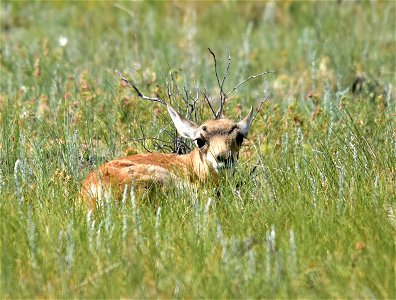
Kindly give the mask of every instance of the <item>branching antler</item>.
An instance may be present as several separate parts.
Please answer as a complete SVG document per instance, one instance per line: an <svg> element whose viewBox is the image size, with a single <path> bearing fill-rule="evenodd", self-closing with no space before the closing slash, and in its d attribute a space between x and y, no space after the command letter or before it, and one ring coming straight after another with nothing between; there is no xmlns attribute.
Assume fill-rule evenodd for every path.
<svg viewBox="0 0 396 300"><path fill-rule="evenodd" d="M225 97L228 98L228 96L232 93L242 85L248 81L248 80L262 76L268 74L275 73L275 71L265 71L267 72L258 73L260 74L250 76L241 82L237 85L231 90L227 93Z"/></svg>
<svg viewBox="0 0 396 300"><path fill-rule="evenodd" d="M253 115L252 123L253 121L256 117L260 111L262 106L269 98L269 96L267 96L264 100L260 101L260 102L257 108L256 107L256 112L254 116Z"/></svg>
<svg viewBox="0 0 396 300"><path fill-rule="evenodd" d="M151 140L154 146L158 149L162 151L170 149L173 153L184 154L191 150L189 146L183 141L178 138L177 134L172 134L166 131L165 132L172 138L173 142L173 147L162 140L157 138L149 138L145 137L143 128L140 125L140 129L142 134L142 138L133 140L134 141L140 142L143 147L147 152L152 152L146 147L145 140ZM158 97L151 97L143 95L140 91L135 85L125 78L119 70L114 70L120 78L128 87L132 87L136 93L138 97L142 98L142 99L160 103L167 106L167 103L162 99ZM166 80L167 92L167 96L171 102L172 91L171 90L170 83ZM199 89L197 89L197 95L193 102L191 106L193 111L195 109L195 105L198 100L199 96ZM184 88L186 95L187 106L188 104L188 91ZM170 70L170 76L173 83L174 79L172 72Z"/></svg>
<svg viewBox="0 0 396 300"><path fill-rule="evenodd" d="M220 107L215 114L211 106L212 112L213 112L216 119L221 118L221 117L223 113L223 109L226 101L231 94L242 85L251 79L259 77L267 74L274 73L274 71L268 71L260 73L259 74L250 76L238 84L232 89L227 93L225 93L223 89L224 85L224 83L228 75L229 69L231 62L231 58L230 53L228 57L228 62L226 70L224 74L223 79L221 83L220 82L217 69L217 62L216 57L213 51L209 48L208 49L209 51L212 55L214 60L215 68L215 73L219 88L220 88ZM266 98L260 105L261 108L262 103L266 101L268 99ZM207 99L208 103L210 102Z"/></svg>
<svg viewBox="0 0 396 300"><path fill-rule="evenodd" d="M217 66L217 60L215 55L213 51L209 48L208 49L209 51L212 55L214 60L215 68L215 73L219 88L220 88L220 106L219 110L215 113L214 112L215 119L216 119L220 118L223 111L223 107L226 100L226 96L223 90L224 83L226 78L227 78L228 74L229 67L231 62L231 56L229 55L227 68L225 73L224 74L222 82L220 84L220 80L218 75Z"/></svg>
<svg viewBox="0 0 396 300"><path fill-rule="evenodd" d="M224 84L228 76L229 69L231 64L231 54L228 55L228 61L227 65L226 70L221 81L220 80L218 72L216 55L209 47L208 49L213 57L216 77L217 81L220 91L220 105L219 109L215 112L208 98L206 91L204 90L202 94L205 100L208 104L215 118L218 119L222 117L223 113L224 106L229 96L237 89L248 81L255 78L265 75L270 74L275 72L273 71L267 71L254 75L248 77L239 83L234 87L227 93L224 92ZM132 83L125 78L119 70L115 70L115 71L123 82L134 89L138 97L142 98L142 99L160 103L166 106L167 105L165 101L157 96L158 97L152 97L142 94L140 90ZM198 100L199 91L197 89L197 95L196 99L194 99L192 104L189 104L189 99L192 100L184 86L184 91L186 100L186 104L191 110L191 112L195 110L195 105ZM171 90L170 83L166 79L167 95L170 102L172 94ZM170 76L172 81L174 82L174 78L172 73L170 70ZM261 102L260 108L262 104ZM266 101L267 99L263 100Z"/></svg>
<svg viewBox="0 0 396 300"><path fill-rule="evenodd" d="M125 78L124 78L122 74L119 70L115 70L115 72L119 75L120 79L130 87L132 87L135 91L139 97L145 100L153 101L154 102L158 102L166 106L166 102L162 99L158 97L151 97L143 95L137 87L132 83Z"/></svg>
<svg viewBox="0 0 396 300"><path fill-rule="evenodd" d="M210 101L206 89L201 90L201 94L208 105L216 120L223 117L223 110L229 96L241 86L250 80L267 74L274 73L274 71L268 71L253 75L248 77L239 83L227 93L224 90L224 85L229 73L231 62L231 55L229 54L226 68L222 80L220 80L218 71L216 55L209 47L208 49L214 60L215 73L220 92L220 105L219 110L215 111ZM160 104L167 106L167 102L156 95L156 97L146 96L137 88L135 84L126 79L118 69L114 71L127 86L133 88L137 95L139 97L145 100L162 103ZM189 116L189 118L194 111L196 114L196 105L199 99L200 91L199 86L197 86L196 95L195 99L191 95L191 93L185 86L183 87L184 95L181 97L185 98L185 102ZM161 145L162 140L156 139L151 139L157 148L161 148L163 151L166 146L174 150L172 152L186 152L183 150L189 147L185 144L176 135L172 135L174 147ZM168 101L170 102L173 95L172 86L177 87L173 72L169 70L170 82L167 77L165 83L166 85ZM260 103L253 118L253 119L257 116L264 102L266 102L269 97L267 97L262 101ZM144 148L146 148L145 143L147 139L144 135L142 130L143 137L138 141L142 142ZM177 88L176 94L181 96Z"/></svg>
<svg viewBox="0 0 396 300"><path fill-rule="evenodd" d="M218 76L217 67L217 62L216 57L214 53L209 47L208 49L209 51L212 55L214 60L215 68L215 73L218 84L220 88L220 95L222 98L222 88L221 90L222 84L220 84L220 81Z"/></svg>
<svg viewBox="0 0 396 300"><path fill-rule="evenodd" d="M167 78L166 79L166 83L167 91L168 99L170 102L172 94L170 87L170 85Z"/></svg>
<svg viewBox="0 0 396 300"><path fill-rule="evenodd" d="M206 90L204 90L203 93L204 98L208 104L214 116L216 117L216 113L213 108L211 104L207 95Z"/></svg>

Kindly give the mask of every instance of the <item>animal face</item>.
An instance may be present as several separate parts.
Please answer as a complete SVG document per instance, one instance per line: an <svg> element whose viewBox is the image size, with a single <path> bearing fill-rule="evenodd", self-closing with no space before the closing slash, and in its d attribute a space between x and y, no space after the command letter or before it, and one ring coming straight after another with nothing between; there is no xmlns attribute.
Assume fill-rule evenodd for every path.
<svg viewBox="0 0 396 300"><path fill-rule="evenodd" d="M169 105L168 106L168 111L178 131L183 137L188 138L194 141L200 152L210 166L214 168L218 172L225 169L233 169L238 157L239 151L244 139L247 135L249 129L253 119L253 109L251 109L248 115L241 121L236 123L228 119L220 119L208 120L199 126L184 118Z"/></svg>

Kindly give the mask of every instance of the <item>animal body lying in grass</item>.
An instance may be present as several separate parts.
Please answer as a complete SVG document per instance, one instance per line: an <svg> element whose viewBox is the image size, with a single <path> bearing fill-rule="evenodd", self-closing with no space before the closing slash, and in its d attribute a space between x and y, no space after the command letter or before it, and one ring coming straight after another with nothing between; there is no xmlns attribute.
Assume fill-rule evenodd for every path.
<svg viewBox="0 0 396 300"><path fill-rule="evenodd" d="M227 170L232 170L235 166L243 140L247 135L253 119L253 109L251 108L247 116L237 123L225 118L218 118L206 121L199 126L191 121L183 117L169 104L165 104L168 112L179 134L183 137L193 140L197 147L187 154L181 155L174 154L154 153L139 154L120 158L107 162L89 173L83 184L81 192L84 198L94 205L96 200L102 198L104 192L110 191L120 196L125 186L133 184L137 190L154 186L159 187L169 184L173 182L182 185L210 181L216 183L220 172Z"/></svg>
<svg viewBox="0 0 396 300"><path fill-rule="evenodd" d="M274 72L268 71L246 78L227 93L223 89L231 61L231 57L229 56L226 71L222 80L218 78L216 55L209 49L214 59L216 77L220 91L220 109L215 113L211 107L215 119L205 121L199 126L193 122L183 117L168 103L157 97L149 97L142 94L136 86L123 77L117 69L116 71L124 83L135 90L136 94L142 99L161 103L165 106L178 132L182 137L193 140L197 147L189 153L184 155L157 153L141 154L115 159L100 166L89 174L83 184L81 192L83 198L94 204L97 199L102 199L103 193L109 191L120 196L126 185L133 184L135 189L139 190L151 187L162 187L173 182L180 186L210 181L216 184L220 173L224 170L232 170L235 166L243 140L247 135L254 117L253 108L251 108L247 116L239 122L235 122L223 117L223 109L229 95L249 80L267 74ZM171 95L168 89L169 100Z"/></svg>

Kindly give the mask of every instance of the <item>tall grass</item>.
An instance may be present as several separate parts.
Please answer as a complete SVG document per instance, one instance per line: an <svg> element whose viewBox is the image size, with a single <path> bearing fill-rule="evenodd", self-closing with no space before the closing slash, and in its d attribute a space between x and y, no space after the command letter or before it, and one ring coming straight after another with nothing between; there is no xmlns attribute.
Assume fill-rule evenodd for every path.
<svg viewBox="0 0 396 300"><path fill-rule="evenodd" d="M391 2L292 3L132 3L116 2L94 3L1 3L0 140L1 278L0 297L5 298L143 298L395 298L395 176L396 154L395 125L395 4ZM186 114L182 99L186 90L194 96L197 88L208 91L214 101L218 98L212 60L207 47L215 51L221 70L226 67L228 52L233 59L225 89L230 89L246 77L270 69L276 69L275 75L251 81L241 87L226 107L226 114L236 118L239 103L244 114L251 104L270 96L257 115L234 176L223 179L218 189L209 187L191 191L171 186L165 193L157 191L144 199L135 198L132 184L126 187L121 200L107 196L98 210L91 212L79 201L78 192L84 176L100 163L125 154L158 150L159 145L148 139L144 144L133 139L150 136L169 142L173 129L168 116L160 106L145 103L120 83L114 71L117 67L147 94L166 95L166 80L171 70L174 75L173 104ZM194 117L199 122L211 116L209 108L200 100L199 113Z"/></svg>

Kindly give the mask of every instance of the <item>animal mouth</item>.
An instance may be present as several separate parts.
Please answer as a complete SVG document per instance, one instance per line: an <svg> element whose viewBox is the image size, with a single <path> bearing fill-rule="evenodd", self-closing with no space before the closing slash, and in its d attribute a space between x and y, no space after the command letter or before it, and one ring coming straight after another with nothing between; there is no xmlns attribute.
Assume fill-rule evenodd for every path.
<svg viewBox="0 0 396 300"><path fill-rule="evenodd" d="M232 160L230 160L226 162L218 162L217 165L217 170L221 171L222 170L233 170L235 167L235 162Z"/></svg>
<svg viewBox="0 0 396 300"><path fill-rule="evenodd" d="M230 170L234 170L235 168L236 163L235 159L231 156L230 158L224 159L217 157L217 159L209 158L209 161L211 165L215 170L218 173L223 172L227 172L227 174Z"/></svg>

